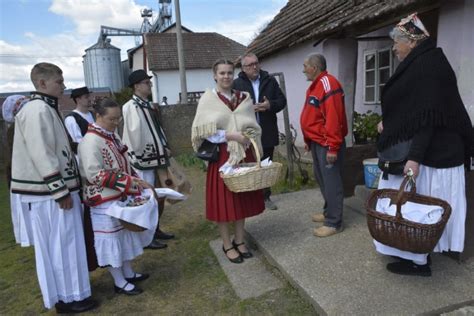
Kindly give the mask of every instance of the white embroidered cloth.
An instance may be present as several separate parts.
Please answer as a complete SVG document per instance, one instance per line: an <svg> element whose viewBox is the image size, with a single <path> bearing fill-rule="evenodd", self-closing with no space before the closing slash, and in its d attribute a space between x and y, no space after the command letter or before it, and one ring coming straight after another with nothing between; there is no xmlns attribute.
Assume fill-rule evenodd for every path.
<svg viewBox="0 0 474 316"><path fill-rule="evenodd" d="M141 197L146 199L146 203L136 206L128 206L135 200L135 197L131 196L124 201L116 201L109 206L104 212L105 214L148 229L153 229L156 227L156 223L158 223L158 206L157 201L153 198L153 194L150 189L146 189Z"/></svg>

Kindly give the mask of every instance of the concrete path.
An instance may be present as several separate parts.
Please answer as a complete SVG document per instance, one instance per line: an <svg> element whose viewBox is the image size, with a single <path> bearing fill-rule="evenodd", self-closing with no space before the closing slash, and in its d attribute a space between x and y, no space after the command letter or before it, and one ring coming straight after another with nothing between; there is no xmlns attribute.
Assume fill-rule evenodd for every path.
<svg viewBox="0 0 474 316"><path fill-rule="evenodd" d="M252 250L254 257L246 260L240 264L231 263L226 257L222 249L222 243L221 239L210 241L210 245L224 271L232 285L237 295L240 299L245 299L259 296L267 292L284 287L282 281L267 270L261 259L261 255L258 251Z"/></svg>
<svg viewBox="0 0 474 316"><path fill-rule="evenodd" d="M432 268L433 276L428 278L393 275L385 269L385 265L393 260L375 252L366 224L364 211L360 209L356 211L346 205L344 215L345 229L343 233L327 238L316 238L311 233L317 225L311 221L311 213L322 210L323 202L319 190L307 190L272 197L280 209L273 211L266 211L261 215L247 220L246 229L249 236L270 263L276 266L285 276L315 308L318 313L332 315L372 315L376 314L407 315L428 313L434 311L453 311L452 306L460 311L474 299L474 264L472 260L462 264L440 254L434 254ZM359 209L363 204L353 201L352 206Z"/></svg>

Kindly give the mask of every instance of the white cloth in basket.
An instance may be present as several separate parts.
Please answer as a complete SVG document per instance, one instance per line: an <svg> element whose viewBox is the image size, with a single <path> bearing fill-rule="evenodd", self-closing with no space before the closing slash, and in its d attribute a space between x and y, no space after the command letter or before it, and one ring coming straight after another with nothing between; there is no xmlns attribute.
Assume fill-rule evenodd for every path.
<svg viewBox="0 0 474 316"><path fill-rule="evenodd" d="M452 208L452 212L447 224L441 237L433 252L452 251L462 252L464 248L465 225L466 211L465 178L463 165L456 167L444 169L439 169L420 165L420 171L416 181L417 189L417 193L430 196L435 196L448 202ZM374 243L377 251L385 255L395 256L421 263L426 262L427 254L418 254L397 249L380 243L374 240ZM390 175L388 180L385 180L380 177L379 184L379 189L389 188L398 190L403 178L402 176L394 176Z"/></svg>
<svg viewBox="0 0 474 316"><path fill-rule="evenodd" d="M244 173L250 170L257 168L257 166L249 167L242 167L238 165L237 166L233 166L227 162L219 168L219 172L220 172L226 175L230 175L235 174ZM266 159L262 160L260 165L264 168L269 166L273 163L272 162L268 156Z"/></svg>
<svg viewBox="0 0 474 316"><path fill-rule="evenodd" d="M105 210L104 211L105 214L148 229L153 229L158 221L157 203L152 195L152 191L147 188L142 196L147 200L144 204L137 206L129 206L131 202L135 200L136 198L132 196L129 196L126 201L116 201Z"/></svg>
<svg viewBox="0 0 474 316"><path fill-rule="evenodd" d="M132 260L143 253L143 248L150 244L153 239L156 226L158 222L157 202L152 196L146 203L138 207L119 207L117 203L126 204L131 198L124 202L113 201L104 203L91 208L91 216L94 234L94 244L97 256L99 266L104 266L121 267L124 261ZM135 232L125 229L120 222L118 218L150 229L140 232ZM148 190L148 196L151 196L151 190Z"/></svg>
<svg viewBox="0 0 474 316"><path fill-rule="evenodd" d="M414 222L425 224L434 224L440 221L441 218L444 211L440 206L434 205L427 205L416 203L410 202L406 202L401 208L402 217L407 220ZM376 210L379 212L394 216L396 215L396 210L397 206L394 204L390 205L391 201L389 198L383 198L378 200L376 207Z"/></svg>

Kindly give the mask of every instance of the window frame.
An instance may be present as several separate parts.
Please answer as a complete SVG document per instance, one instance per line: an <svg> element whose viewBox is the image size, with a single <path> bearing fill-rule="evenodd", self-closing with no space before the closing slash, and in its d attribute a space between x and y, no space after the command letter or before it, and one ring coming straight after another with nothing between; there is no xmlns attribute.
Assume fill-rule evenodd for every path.
<svg viewBox="0 0 474 316"><path fill-rule="evenodd" d="M393 55L391 52L391 47L385 47L385 48L366 50L363 55L363 100L364 104L369 105L378 105L381 103L380 98L380 85L381 87L380 78L380 70L389 68L389 78L393 73L394 68L393 61ZM370 88L374 89L374 101L367 101L367 96L366 92L367 88L367 56L369 56L373 54L375 58L373 72L374 70L374 86L370 85ZM381 68L379 64L379 54L387 51L389 52L389 65ZM371 71L372 69L368 70Z"/></svg>

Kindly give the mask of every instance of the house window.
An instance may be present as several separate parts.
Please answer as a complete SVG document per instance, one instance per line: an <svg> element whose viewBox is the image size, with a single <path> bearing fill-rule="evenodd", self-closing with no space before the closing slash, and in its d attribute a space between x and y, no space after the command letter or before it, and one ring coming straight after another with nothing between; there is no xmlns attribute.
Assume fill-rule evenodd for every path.
<svg viewBox="0 0 474 316"><path fill-rule="evenodd" d="M373 51L369 51L364 54L364 103L369 104L376 104L380 103L381 93L382 89L392 74L393 69L392 62L392 56L390 48Z"/></svg>

